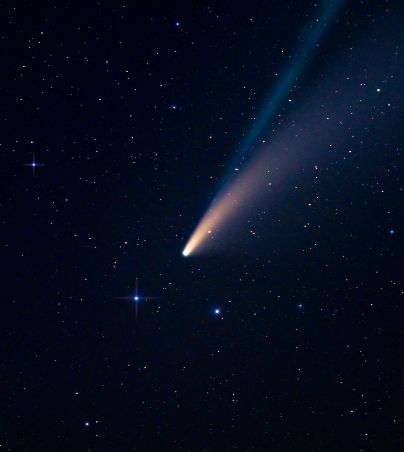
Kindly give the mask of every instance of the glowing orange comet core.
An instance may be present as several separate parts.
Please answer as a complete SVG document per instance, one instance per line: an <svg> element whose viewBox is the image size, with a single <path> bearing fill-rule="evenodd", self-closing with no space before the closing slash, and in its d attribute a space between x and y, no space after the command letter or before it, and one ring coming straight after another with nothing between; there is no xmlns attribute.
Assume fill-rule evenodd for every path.
<svg viewBox="0 0 404 452"><path fill-rule="evenodd" d="M241 174L236 178L232 182L227 188L220 192L218 196L212 203L210 207L201 220L189 239L182 253L186 257L203 247L209 239L213 240L217 232L221 230L225 223L230 222L234 217L235 213L240 213L240 206L249 206L256 198L257 188L267 181L270 176L267 169L268 159L261 155L256 161L247 166Z"/></svg>

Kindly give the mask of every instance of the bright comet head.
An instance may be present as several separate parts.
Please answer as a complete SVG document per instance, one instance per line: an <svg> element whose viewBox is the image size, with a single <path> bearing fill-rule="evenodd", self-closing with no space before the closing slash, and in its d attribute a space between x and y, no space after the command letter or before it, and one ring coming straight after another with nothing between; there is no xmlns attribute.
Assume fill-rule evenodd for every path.
<svg viewBox="0 0 404 452"><path fill-rule="evenodd" d="M194 250L196 246L199 242L200 240L195 238L195 233L194 233L189 240L186 245L182 253L184 257L186 257L190 255Z"/></svg>
<svg viewBox="0 0 404 452"><path fill-rule="evenodd" d="M201 222L195 230L188 241L182 253L184 257L186 257L193 253L197 247L199 247L202 242L205 241L206 237L211 233L210 229L212 221L213 220L207 221L201 221ZM207 216L205 215L204 219Z"/></svg>
<svg viewBox="0 0 404 452"><path fill-rule="evenodd" d="M256 190L257 184L259 185L262 179L268 177L265 167L262 170L262 158L248 167L220 192L200 221L188 241L182 253L184 257L191 254L199 253L205 248L208 243L212 243L220 232L223 226L231 221L239 211L240 207L248 204Z"/></svg>

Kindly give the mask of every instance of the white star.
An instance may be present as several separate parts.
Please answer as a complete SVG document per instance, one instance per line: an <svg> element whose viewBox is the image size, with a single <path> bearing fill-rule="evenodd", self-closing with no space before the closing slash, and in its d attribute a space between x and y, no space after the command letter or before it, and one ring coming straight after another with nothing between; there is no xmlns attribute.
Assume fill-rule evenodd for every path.
<svg viewBox="0 0 404 452"><path fill-rule="evenodd" d="M32 171L34 175L35 173L35 169L40 166L44 166L44 164L39 163L35 161L35 157L33 153L32 160L32 162L30 163L25 164L24 166L28 166L32 168Z"/></svg>
<svg viewBox="0 0 404 452"><path fill-rule="evenodd" d="M157 298L156 297L144 296L138 293L138 279L136 276L135 281L135 293L130 296L122 297L117 297L117 299L125 300L129 300L133 302L134 302L136 319L137 321L138 315L138 305L142 303L143 301L147 301L153 299Z"/></svg>

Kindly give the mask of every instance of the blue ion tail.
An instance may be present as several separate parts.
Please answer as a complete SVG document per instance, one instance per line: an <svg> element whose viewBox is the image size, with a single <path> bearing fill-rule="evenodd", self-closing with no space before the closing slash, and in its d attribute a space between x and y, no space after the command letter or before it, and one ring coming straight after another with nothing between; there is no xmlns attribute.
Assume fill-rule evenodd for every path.
<svg viewBox="0 0 404 452"><path fill-rule="evenodd" d="M260 137L271 119L272 119L280 107L290 95L296 81L302 74L305 67L315 54L315 50L322 37L345 2L345 0L325 0L323 2L319 16L315 18L310 26L308 31L302 40L302 44L297 49L293 64L281 74L263 105L257 120L251 127L242 140L234 160L231 166L232 169L241 165L247 153Z"/></svg>

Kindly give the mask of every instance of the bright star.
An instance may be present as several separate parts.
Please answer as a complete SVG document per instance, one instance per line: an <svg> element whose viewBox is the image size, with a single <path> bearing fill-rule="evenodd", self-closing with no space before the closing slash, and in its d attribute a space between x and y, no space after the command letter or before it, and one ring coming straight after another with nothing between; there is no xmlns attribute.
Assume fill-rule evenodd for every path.
<svg viewBox="0 0 404 452"><path fill-rule="evenodd" d="M34 175L35 173L35 169L40 166L44 166L44 164L39 163L35 161L35 157L33 153L32 160L32 162L30 163L25 164L24 166L28 166L32 168L32 171Z"/></svg>
<svg viewBox="0 0 404 452"><path fill-rule="evenodd" d="M217 307L214 311L215 315L219 315L221 312L222 311L218 308Z"/></svg>
<svg viewBox="0 0 404 452"><path fill-rule="evenodd" d="M133 302L134 302L135 307L135 311L136 321L138 318L138 308L141 303L141 302L146 301L153 299L157 298L156 297L144 296L138 293L138 279L136 276L135 283L135 293L130 296L121 297L117 297L117 299L124 300L129 300Z"/></svg>

